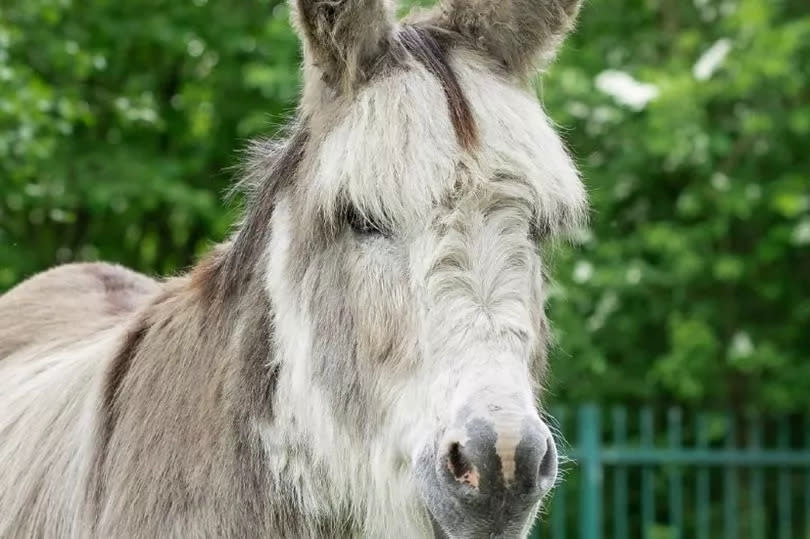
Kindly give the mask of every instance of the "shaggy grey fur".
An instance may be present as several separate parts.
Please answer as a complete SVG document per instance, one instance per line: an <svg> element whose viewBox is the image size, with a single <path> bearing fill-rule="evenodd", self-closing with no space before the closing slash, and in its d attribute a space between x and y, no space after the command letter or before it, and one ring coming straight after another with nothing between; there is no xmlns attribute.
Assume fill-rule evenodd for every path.
<svg viewBox="0 0 810 539"><path fill-rule="evenodd" d="M565 149L528 93L481 56L482 49L511 70L524 70L530 58L519 47L541 52L554 47L576 10L573 2L506 2L502 13L490 1L448 2L425 23L398 24L389 3L382 0L292 0L294 17L304 44L305 85L297 118L284 141L254 144L242 182L248 192L245 216L229 240L218 246L188 274L158 282L117 266L99 264L67 265L33 277L0 298L0 538L61 537L73 538L418 536L461 529L428 510L417 484L417 456L449 433L460 408L491 423L502 470L532 451L519 444L523 420L540 421L533 392L542 379L548 330L543 305L545 290L535 233L551 236L576 225L585 208L585 192ZM484 538L494 529L523 535L546 487L514 505L507 523L484 518L463 535ZM444 466L437 452L433 464Z"/></svg>

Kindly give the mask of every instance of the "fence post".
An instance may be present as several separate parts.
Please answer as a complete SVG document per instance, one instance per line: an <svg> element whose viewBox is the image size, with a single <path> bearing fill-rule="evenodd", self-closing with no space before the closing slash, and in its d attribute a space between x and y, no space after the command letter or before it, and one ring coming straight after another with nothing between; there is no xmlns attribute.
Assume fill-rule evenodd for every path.
<svg viewBox="0 0 810 539"><path fill-rule="evenodd" d="M580 535L581 539L602 539L602 477L600 409L594 404L586 404L581 407L578 414L578 435L579 455L582 477L580 483Z"/></svg>

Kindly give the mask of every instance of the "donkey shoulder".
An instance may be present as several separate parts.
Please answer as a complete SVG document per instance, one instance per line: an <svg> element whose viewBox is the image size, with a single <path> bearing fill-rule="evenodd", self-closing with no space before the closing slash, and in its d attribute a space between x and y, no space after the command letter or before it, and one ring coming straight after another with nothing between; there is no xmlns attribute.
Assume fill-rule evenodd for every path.
<svg viewBox="0 0 810 539"><path fill-rule="evenodd" d="M146 300L161 289L159 283L143 275L117 265L104 263L84 263L59 266L30 278L0 297L0 361L23 348L43 343L69 343L77 341L119 322L143 305Z"/></svg>

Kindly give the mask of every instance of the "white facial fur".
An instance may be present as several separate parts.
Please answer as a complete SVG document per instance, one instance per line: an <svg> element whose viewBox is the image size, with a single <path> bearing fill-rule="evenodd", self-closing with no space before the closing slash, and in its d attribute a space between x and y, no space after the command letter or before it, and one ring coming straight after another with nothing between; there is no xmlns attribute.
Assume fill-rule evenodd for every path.
<svg viewBox="0 0 810 539"><path fill-rule="evenodd" d="M419 504L410 468L414 456L437 430L449 428L455 414L477 401L486 413L487 403L510 402L504 414L536 413L532 361L545 348L542 265L531 231L538 228L553 236L579 224L585 213L586 195L574 165L532 93L497 75L474 53L456 51L452 63L473 111L481 142L473 152L463 149L456 138L441 83L419 64L373 82L360 91L344 115L307 154L298 187L279 202L273 220L272 242L268 250L267 289L274 307L279 361L284 364L278 399L289 403L282 421L291 447L312 445L315 455L280 454L281 470L300 469L303 502L314 511L338 506L364 523L366 536L413 536L427 534L426 514ZM312 343L331 336L317 334L311 311L318 308L312 285L339 265L348 275L346 307L354 319L354 329L335 327L334 332L354 331L356 354L365 360L387 362L383 370L368 365L373 387L370 398L381 427L362 439L338 417L326 389L313 382ZM310 222L337 215L347 203L388 226L391 237L358 238L338 220L330 224L335 233L329 246L305 268L297 289L290 275L300 262L294 259L312 237L304 231ZM322 482L307 472L314 463L323 471ZM387 342L396 342L388 358L378 357ZM344 361L336 351L335 362Z"/></svg>

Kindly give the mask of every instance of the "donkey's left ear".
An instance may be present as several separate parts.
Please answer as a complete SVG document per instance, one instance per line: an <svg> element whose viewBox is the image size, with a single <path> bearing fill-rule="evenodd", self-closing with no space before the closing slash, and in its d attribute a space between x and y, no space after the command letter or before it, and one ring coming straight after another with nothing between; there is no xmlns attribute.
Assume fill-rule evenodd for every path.
<svg viewBox="0 0 810 539"><path fill-rule="evenodd" d="M533 66L550 61L569 31L573 28L582 0L442 0L433 22L438 25L461 34L475 47L486 53L512 73L525 76Z"/></svg>
<svg viewBox="0 0 810 539"><path fill-rule="evenodd" d="M335 86L348 90L366 78L376 62L389 49L395 24L395 0L290 0L294 21L304 45L305 60L322 72L324 80Z"/></svg>

